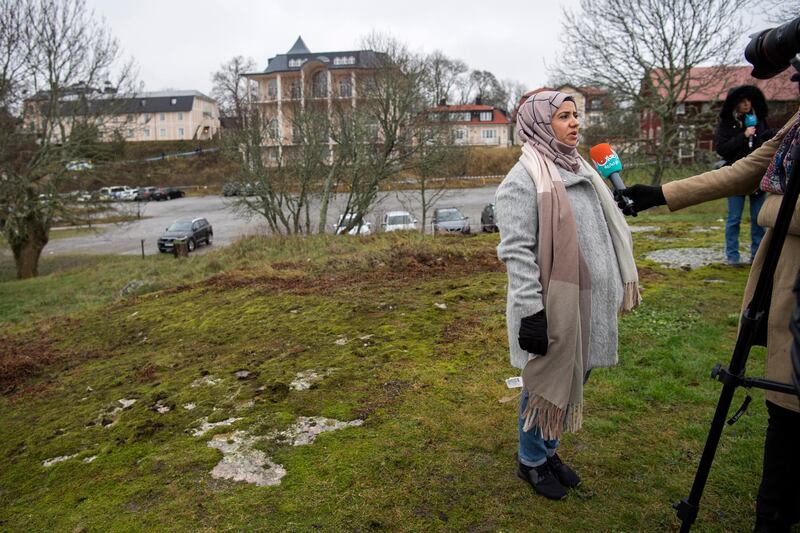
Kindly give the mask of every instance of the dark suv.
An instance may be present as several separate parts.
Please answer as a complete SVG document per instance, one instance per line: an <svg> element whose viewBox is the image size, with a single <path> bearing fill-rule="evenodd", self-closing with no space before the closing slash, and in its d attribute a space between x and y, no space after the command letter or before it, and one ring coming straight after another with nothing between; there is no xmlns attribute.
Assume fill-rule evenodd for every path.
<svg viewBox="0 0 800 533"><path fill-rule="evenodd" d="M172 252L175 239L186 239L188 249L190 252L195 250L196 246L202 243L211 245L213 237L213 229L209 222L204 218L196 218L192 219L181 219L177 220L167 228L165 233L158 239L157 244L160 252Z"/></svg>
<svg viewBox="0 0 800 533"><path fill-rule="evenodd" d="M481 227L484 232L497 232L498 228L495 221L495 217L494 202L486 205L482 211L481 216Z"/></svg>

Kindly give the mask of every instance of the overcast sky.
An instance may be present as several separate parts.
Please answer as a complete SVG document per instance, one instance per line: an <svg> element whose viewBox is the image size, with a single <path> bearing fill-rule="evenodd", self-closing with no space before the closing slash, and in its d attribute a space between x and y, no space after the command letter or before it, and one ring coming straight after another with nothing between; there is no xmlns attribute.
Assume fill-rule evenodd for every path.
<svg viewBox="0 0 800 533"><path fill-rule="evenodd" d="M312 52L358 50L359 39L373 30L390 33L417 51L428 52L439 49L449 56L464 60L471 69L490 70L500 79L515 79L532 88L544 85L547 79L546 64L551 65L557 58L562 7L577 7L578 0L514 2L407 0L389 2L352 0L323 1L317 0L144 0L135 1L87 0L88 6L105 19L113 34L118 38L126 56L134 58L139 68L139 77L148 91L171 89L197 90L209 94L211 87L210 76L224 62L237 55L254 58L259 70L265 69L269 57L287 52L300 34ZM756 19L750 29L771 26Z"/></svg>

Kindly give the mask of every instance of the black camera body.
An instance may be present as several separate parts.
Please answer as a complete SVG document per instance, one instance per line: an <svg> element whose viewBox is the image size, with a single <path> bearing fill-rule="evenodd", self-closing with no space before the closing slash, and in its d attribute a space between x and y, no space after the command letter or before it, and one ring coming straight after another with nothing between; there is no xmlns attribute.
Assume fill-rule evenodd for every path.
<svg viewBox="0 0 800 533"><path fill-rule="evenodd" d="M762 31L751 36L751 40L745 50L745 58L753 65L752 76L759 79L765 79L773 77L789 67L790 62L800 51L800 16L793 20L780 26Z"/></svg>

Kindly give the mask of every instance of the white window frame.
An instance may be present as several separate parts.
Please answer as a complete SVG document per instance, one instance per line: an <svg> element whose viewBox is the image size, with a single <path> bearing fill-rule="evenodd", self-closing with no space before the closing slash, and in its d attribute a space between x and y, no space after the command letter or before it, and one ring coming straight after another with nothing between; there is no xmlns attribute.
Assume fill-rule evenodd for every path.
<svg viewBox="0 0 800 533"><path fill-rule="evenodd" d="M177 136L182 139L184 138L184 128L180 127L177 130Z"/></svg>
<svg viewBox="0 0 800 533"><path fill-rule="evenodd" d="M686 105L685 103L681 103L676 106L675 114L678 115L685 115L686 113Z"/></svg>
<svg viewBox="0 0 800 533"><path fill-rule="evenodd" d="M127 138L133 138L135 134L134 131L134 129L130 128L127 131Z"/></svg>
<svg viewBox="0 0 800 533"><path fill-rule="evenodd" d="M184 112L178 112L177 115L177 120L179 121L183 121L184 118L183 113Z"/></svg>
<svg viewBox="0 0 800 533"><path fill-rule="evenodd" d="M482 122L487 122L492 120L493 118L493 112L491 111L481 111L480 114L479 120Z"/></svg>
<svg viewBox="0 0 800 533"><path fill-rule="evenodd" d="M482 129L481 132L481 138L485 140L491 140L496 138L496 130L494 129Z"/></svg>
<svg viewBox="0 0 800 533"><path fill-rule="evenodd" d="M167 136L166 131L167 131L166 128L161 128L160 131L160 136L162 139L166 137Z"/></svg>
<svg viewBox="0 0 800 533"><path fill-rule="evenodd" d="M160 113L159 116L159 120L163 122L164 121L166 120L165 113Z"/></svg>
<svg viewBox="0 0 800 533"><path fill-rule="evenodd" d="M143 130L143 135L145 138L149 138L150 136L150 132L149 128L147 128Z"/></svg>

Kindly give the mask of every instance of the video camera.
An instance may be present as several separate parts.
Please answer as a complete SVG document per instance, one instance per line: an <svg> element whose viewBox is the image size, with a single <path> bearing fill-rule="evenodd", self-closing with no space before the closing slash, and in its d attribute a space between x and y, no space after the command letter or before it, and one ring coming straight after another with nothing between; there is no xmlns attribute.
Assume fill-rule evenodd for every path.
<svg viewBox="0 0 800 533"><path fill-rule="evenodd" d="M753 65L752 76L759 79L765 79L773 77L789 67L791 61L800 51L800 16L791 21L780 26L762 31L751 36L751 40L745 50L745 58Z"/></svg>

